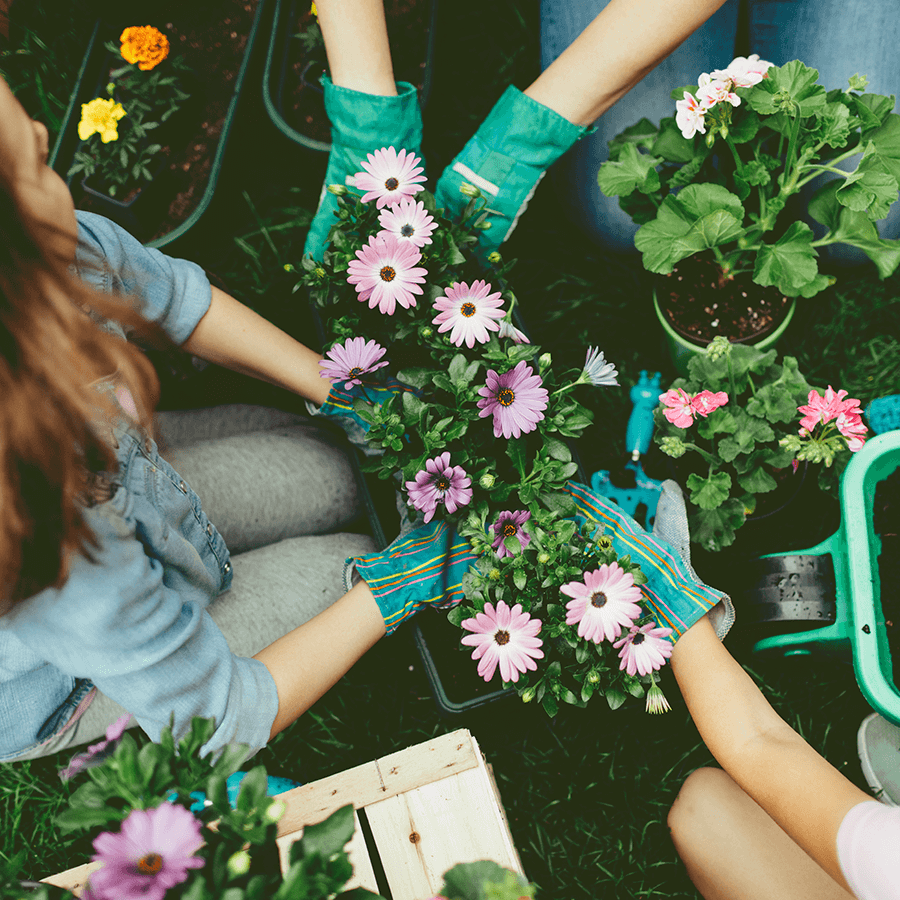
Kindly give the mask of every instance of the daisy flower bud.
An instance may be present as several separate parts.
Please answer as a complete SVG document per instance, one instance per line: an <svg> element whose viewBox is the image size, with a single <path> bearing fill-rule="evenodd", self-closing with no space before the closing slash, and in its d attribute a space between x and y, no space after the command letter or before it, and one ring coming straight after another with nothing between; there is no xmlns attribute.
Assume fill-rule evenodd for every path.
<svg viewBox="0 0 900 900"><path fill-rule="evenodd" d="M273 799L267 808L264 816L266 820L272 823L278 822L284 814L286 810L286 805L283 800Z"/></svg>
<svg viewBox="0 0 900 900"><path fill-rule="evenodd" d="M551 558L549 553L545 551L541 551L537 557L538 562L543 565L549 562Z"/></svg>
<svg viewBox="0 0 900 900"><path fill-rule="evenodd" d="M490 253L487 258L490 263L495 265L500 263L502 261L502 257L500 253L496 251Z"/></svg>
<svg viewBox="0 0 900 900"><path fill-rule="evenodd" d="M476 199L482 196L480 190L473 185L463 182L460 186L459 190L461 194L470 198Z"/></svg>
<svg viewBox="0 0 900 900"><path fill-rule="evenodd" d="M587 681L592 684L596 684L600 682L601 678L600 673L593 669L587 674Z"/></svg>
<svg viewBox="0 0 900 900"><path fill-rule="evenodd" d="M345 186L338 184L330 184L327 188L328 192L336 196L343 196L347 194L347 190Z"/></svg>
<svg viewBox="0 0 900 900"><path fill-rule="evenodd" d="M531 702L534 698L536 694L536 690L532 687L528 687L522 692L521 696L522 702L527 703Z"/></svg>
<svg viewBox="0 0 900 900"><path fill-rule="evenodd" d="M496 479L492 473L488 472L483 474L479 480L479 485L482 489L489 490L495 485Z"/></svg>
<svg viewBox="0 0 900 900"><path fill-rule="evenodd" d="M251 862L250 854L245 850L240 850L231 855L227 862L227 867L230 874L235 877L239 877L245 875L249 870Z"/></svg>

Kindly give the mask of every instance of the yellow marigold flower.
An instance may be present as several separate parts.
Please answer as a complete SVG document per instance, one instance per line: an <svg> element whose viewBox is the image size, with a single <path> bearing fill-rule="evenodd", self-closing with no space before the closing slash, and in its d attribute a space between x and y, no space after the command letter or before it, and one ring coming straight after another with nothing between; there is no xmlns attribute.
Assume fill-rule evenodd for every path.
<svg viewBox="0 0 900 900"><path fill-rule="evenodd" d="M166 36L153 26L133 26L125 29L120 36L122 58L132 64L137 63L139 68L144 71L151 70L168 57L169 49L169 42Z"/></svg>
<svg viewBox="0 0 900 900"><path fill-rule="evenodd" d="M78 135L81 140L86 140L95 133L99 133L104 144L118 139L117 123L125 116L126 112L122 105L112 99L97 98L82 105L82 113L78 128Z"/></svg>

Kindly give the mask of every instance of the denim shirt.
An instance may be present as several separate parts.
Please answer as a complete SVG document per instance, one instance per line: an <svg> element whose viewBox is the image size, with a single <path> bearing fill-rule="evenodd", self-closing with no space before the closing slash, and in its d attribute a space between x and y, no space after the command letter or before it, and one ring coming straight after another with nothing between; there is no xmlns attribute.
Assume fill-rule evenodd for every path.
<svg viewBox="0 0 900 900"><path fill-rule="evenodd" d="M202 511L198 497L158 452L156 444L125 415L113 429L119 472L113 476L110 500L86 510L85 516L99 543L93 561L75 554L65 586L47 589L22 602L0 618L0 760L10 760L53 737L64 728L93 685L130 711L150 737L156 740L174 713L176 737L186 731L193 716L214 717L218 727L204 750L215 751L232 742L246 743L254 752L266 744L279 705L274 681L262 662L234 655L205 607L231 584L231 564L224 540ZM108 219L78 211L79 236L75 267L79 277L98 290L137 297L146 318L158 324L176 344L185 342L210 306L212 289L200 267L147 248Z"/></svg>

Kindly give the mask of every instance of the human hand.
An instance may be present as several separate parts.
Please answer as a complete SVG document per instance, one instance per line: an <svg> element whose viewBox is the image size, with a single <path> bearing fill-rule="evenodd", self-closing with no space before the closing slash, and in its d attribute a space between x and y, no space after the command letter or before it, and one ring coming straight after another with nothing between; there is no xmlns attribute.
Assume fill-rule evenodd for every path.
<svg viewBox="0 0 900 900"><path fill-rule="evenodd" d="M673 544L660 534L650 534L615 504L581 484L570 482L565 489L575 502L578 519L600 523L604 528L604 535L612 539L612 547L619 556L628 555L639 564L648 581L640 587L644 602L657 616L659 624L672 630L672 643L676 641L697 621L720 604L723 611L717 625L720 638L724 637L734 620L733 606L729 596L701 582L682 552L686 547L687 528L684 522L685 545Z"/></svg>
<svg viewBox="0 0 900 900"><path fill-rule="evenodd" d="M396 630L399 624L427 605L443 609L458 605L463 599L462 578L478 558L466 540L458 535L447 522L434 521L418 527L396 539L389 547L381 552L349 559L345 571L345 582L349 591L354 569L366 583L375 598L389 634Z"/></svg>

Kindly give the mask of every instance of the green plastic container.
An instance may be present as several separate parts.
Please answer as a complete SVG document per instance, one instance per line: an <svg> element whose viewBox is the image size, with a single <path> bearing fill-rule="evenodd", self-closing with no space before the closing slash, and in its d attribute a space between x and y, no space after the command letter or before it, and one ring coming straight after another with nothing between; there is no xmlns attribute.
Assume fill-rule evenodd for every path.
<svg viewBox="0 0 900 900"><path fill-rule="evenodd" d="M876 485L900 467L900 429L875 436L854 456L843 474L840 491L842 523L834 535L812 548L787 554L769 554L765 557L796 555L830 555L834 569L836 592L836 620L828 626L803 632L772 636L756 642L754 651L775 651L785 655L801 655L818 651L845 656L851 654L857 681L864 696L873 708L891 722L900 725L900 691L894 683L891 656L881 602L878 564L881 542L873 527L873 504Z"/></svg>
<svg viewBox="0 0 900 900"><path fill-rule="evenodd" d="M655 313L664 331L667 345L671 358L676 369L681 376L688 377L688 362L693 356L698 355L704 351L704 346L690 341L677 333L662 313L657 296L656 287L653 291L653 301ZM784 319L776 329L758 342L753 342L753 346L760 350L767 350L774 346L781 337L788 326L794 315L796 307L796 298L792 298L788 311Z"/></svg>
<svg viewBox="0 0 900 900"><path fill-rule="evenodd" d="M58 138L50 154L48 163L66 179L78 144L77 129L81 104L98 95L97 88L101 84L108 58L104 43L113 36L108 27L98 20L91 36L63 119ZM250 30L242 62L234 82L233 92L213 157L205 190L198 204L188 217L170 232L145 244L160 249L176 241L192 229L205 213L211 203L221 172L228 140L233 126L239 101L245 86L247 71L259 30L260 23L268 0L259 0Z"/></svg>

